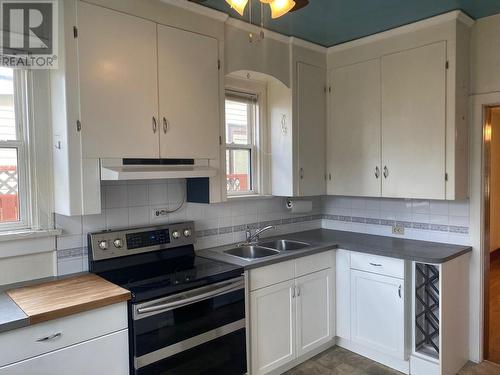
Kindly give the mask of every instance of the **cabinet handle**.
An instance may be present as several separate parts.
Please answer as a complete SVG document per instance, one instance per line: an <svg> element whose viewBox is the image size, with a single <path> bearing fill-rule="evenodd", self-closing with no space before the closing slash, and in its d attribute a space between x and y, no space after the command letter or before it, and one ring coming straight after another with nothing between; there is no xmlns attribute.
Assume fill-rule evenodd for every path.
<svg viewBox="0 0 500 375"><path fill-rule="evenodd" d="M155 116L153 116L152 119L152 125L153 133L156 133L157 129L157 122Z"/></svg>
<svg viewBox="0 0 500 375"><path fill-rule="evenodd" d="M45 337L39 338L35 341L40 342L44 342L53 340L62 336L62 333L58 332L51 335Z"/></svg>
<svg viewBox="0 0 500 375"><path fill-rule="evenodd" d="M400 285L399 284L398 292L399 298L402 298L401 289L402 291L402 286Z"/></svg>
<svg viewBox="0 0 500 375"><path fill-rule="evenodd" d="M164 117L163 118L163 130L164 134L166 134L168 130L169 126L169 124L168 120Z"/></svg>
<svg viewBox="0 0 500 375"><path fill-rule="evenodd" d="M383 264L372 263L370 262L369 264L376 267L381 267L382 265Z"/></svg>
<svg viewBox="0 0 500 375"><path fill-rule="evenodd" d="M297 286L296 289L297 287L297 297L300 297L300 287Z"/></svg>
<svg viewBox="0 0 500 375"><path fill-rule="evenodd" d="M300 179L303 179L304 177L304 169L302 168L300 168Z"/></svg>
<svg viewBox="0 0 500 375"><path fill-rule="evenodd" d="M295 298L295 287L291 287L292 294L292 298Z"/></svg>
<svg viewBox="0 0 500 375"><path fill-rule="evenodd" d="M375 168L375 176L377 180L380 176L380 170L378 166Z"/></svg>
<svg viewBox="0 0 500 375"><path fill-rule="evenodd" d="M384 170L383 174L384 178L387 178L389 174L389 172L387 166L384 166Z"/></svg>

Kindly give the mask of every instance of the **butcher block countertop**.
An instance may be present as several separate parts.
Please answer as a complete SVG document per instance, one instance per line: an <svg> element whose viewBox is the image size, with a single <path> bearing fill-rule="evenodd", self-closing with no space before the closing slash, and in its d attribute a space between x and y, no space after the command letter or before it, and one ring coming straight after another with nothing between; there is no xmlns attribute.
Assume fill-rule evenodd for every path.
<svg viewBox="0 0 500 375"><path fill-rule="evenodd" d="M29 324L34 324L90 310L125 301L130 300L130 292L94 274L85 274L79 276L50 281L9 290L5 292L27 316Z"/></svg>

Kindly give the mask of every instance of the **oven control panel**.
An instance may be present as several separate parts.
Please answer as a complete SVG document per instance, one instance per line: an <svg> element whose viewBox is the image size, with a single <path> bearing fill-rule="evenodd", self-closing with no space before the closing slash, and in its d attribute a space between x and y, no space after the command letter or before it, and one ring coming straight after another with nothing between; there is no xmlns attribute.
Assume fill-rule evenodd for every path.
<svg viewBox="0 0 500 375"><path fill-rule="evenodd" d="M117 230L110 230L91 233L88 234L88 247L92 254L93 260L100 260L160 250L194 244L194 222L184 222L182 223L168 224L160 226L147 227Z"/></svg>

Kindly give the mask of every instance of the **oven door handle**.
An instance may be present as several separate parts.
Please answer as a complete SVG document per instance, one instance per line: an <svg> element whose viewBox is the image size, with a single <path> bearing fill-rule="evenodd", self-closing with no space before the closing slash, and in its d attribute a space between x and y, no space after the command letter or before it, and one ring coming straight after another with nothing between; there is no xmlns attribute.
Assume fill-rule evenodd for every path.
<svg viewBox="0 0 500 375"><path fill-rule="evenodd" d="M244 280L238 280L237 282L233 282L229 285L207 292L192 296L188 298L183 299L176 301L163 304L145 307L140 307L136 309L137 315L145 314L167 310L191 304L210 298L226 293L240 289L244 287Z"/></svg>

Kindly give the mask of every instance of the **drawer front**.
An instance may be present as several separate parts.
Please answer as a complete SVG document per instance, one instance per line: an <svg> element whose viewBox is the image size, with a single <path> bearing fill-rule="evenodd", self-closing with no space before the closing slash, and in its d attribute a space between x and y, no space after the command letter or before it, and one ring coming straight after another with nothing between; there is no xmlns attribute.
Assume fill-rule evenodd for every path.
<svg viewBox="0 0 500 375"><path fill-rule="evenodd" d="M333 267L334 263L334 251L330 250L327 251L304 257L295 259L295 277L298 277L315 272L325 269Z"/></svg>
<svg viewBox="0 0 500 375"><path fill-rule="evenodd" d="M295 260L290 260L288 261L282 262L250 270L249 275L250 283L249 283L251 291L279 283L285 281L293 279L295 277L294 272Z"/></svg>
<svg viewBox="0 0 500 375"><path fill-rule="evenodd" d="M383 275L404 279L405 273L405 264L404 260L362 253L352 252L351 255L351 268Z"/></svg>
<svg viewBox="0 0 500 375"><path fill-rule="evenodd" d="M56 350L117 331L128 328L127 303L123 302L101 308L53 320L10 331L0 334L0 366L3 366Z"/></svg>
<svg viewBox="0 0 500 375"><path fill-rule="evenodd" d="M123 375L129 373L128 338L128 330L122 330L117 332L55 351L6 366L0 368L0 375L89 375L93 374L112 375Z"/></svg>

